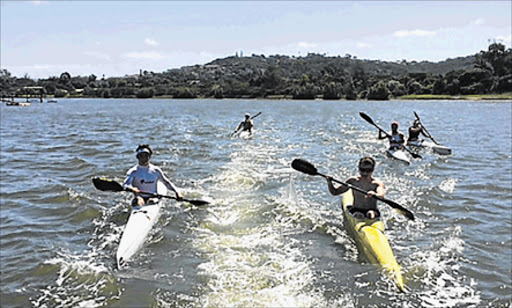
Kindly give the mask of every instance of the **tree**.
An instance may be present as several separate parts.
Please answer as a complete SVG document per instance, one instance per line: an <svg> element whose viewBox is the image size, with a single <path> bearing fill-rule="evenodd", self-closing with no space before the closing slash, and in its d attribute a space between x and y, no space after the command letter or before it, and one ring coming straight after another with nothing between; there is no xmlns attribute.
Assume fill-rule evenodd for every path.
<svg viewBox="0 0 512 308"><path fill-rule="evenodd" d="M11 95L12 88L15 83L15 78L12 77L10 72L9 71L5 69L1 69L0 72L0 95L4 96Z"/></svg>
<svg viewBox="0 0 512 308"><path fill-rule="evenodd" d="M71 79L71 75L67 72L65 72L61 74L59 80L61 84L67 84Z"/></svg>
<svg viewBox="0 0 512 308"><path fill-rule="evenodd" d="M390 91L388 90L384 81L379 81L377 84L371 87L368 93L367 98L371 100L388 100L390 95Z"/></svg>
<svg viewBox="0 0 512 308"><path fill-rule="evenodd" d="M413 81L409 83L408 88L408 94L423 94L423 88L422 84L417 81Z"/></svg>
<svg viewBox="0 0 512 308"><path fill-rule="evenodd" d="M323 95L323 99L330 100L334 100L341 99L342 95L343 95L342 86L340 83L334 82L329 82L324 88Z"/></svg>
<svg viewBox="0 0 512 308"><path fill-rule="evenodd" d="M393 97L397 97L402 96L407 94L407 90L403 84L398 81L394 80L391 80L387 82L386 87L390 92Z"/></svg>

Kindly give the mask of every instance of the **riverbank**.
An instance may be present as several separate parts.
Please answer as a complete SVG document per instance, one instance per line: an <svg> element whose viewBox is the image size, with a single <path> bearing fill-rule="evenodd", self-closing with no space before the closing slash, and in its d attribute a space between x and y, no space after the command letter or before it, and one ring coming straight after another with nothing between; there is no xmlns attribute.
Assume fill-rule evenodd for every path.
<svg viewBox="0 0 512 308"><path fill-rule="evenodd" d="M467 95L436 95L432 94L412 95L407 95L389 99L390 100L433 100L437 101L442 100L459 100L478 101L501 100L508 100L512 101L512 91L507 93L499 94L489 94ZM271 95L273 96L261 97L252 97L230 98L223 98L226 99L268 100L295 100L299 101L304 99L295 99L290 95ZM217 99L219 98L203 97L189 98L175 97L168 95L152 97L149 99ZM81 95L70 95L58 98L76 98L99 99L105 99L100 97L89 97ZM54 99L55 97L49 94L45 99ZM14 99L27 99L23 96L21 97L17 97ZM124 99L141 99L134 97L129 98L121 98ZM317 97L316 100L323 100L323 97ZM345 99L337 99L340 101L349 101ZM329 99L325 101L338 101L336 100ZM367 99L358 99L362 101Z"/></svg>
<svg viewBox="0 0 512 308"><path fill-rule="evenodd" d="M512 100L512 91L511 93L495 94L468 95L458 95L454 96L448 95L434 95L430 94L418 95L408 95L397 98L399 100L468 100L472 101L487 100Z"/></svg>

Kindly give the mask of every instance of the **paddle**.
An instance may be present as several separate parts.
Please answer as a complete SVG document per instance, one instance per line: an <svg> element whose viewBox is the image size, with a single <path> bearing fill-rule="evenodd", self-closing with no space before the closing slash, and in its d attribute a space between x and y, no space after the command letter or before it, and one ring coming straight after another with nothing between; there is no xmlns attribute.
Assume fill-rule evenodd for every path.
<svg viewBox="0 0 512 308"><path fill-rule="evenodd" d="M435 144L440 145L431 135L427 130L423 123L422 123L420 118L418 114L414 111L414 114L417 119L420 123L424 131L427 135L427 137L431 139Z"/></svg>
<svg viewBox="0 0 512 308"><path fill-rule="evenodd" d="M240 124L236 129L231 135L231 137L235 135L241 127ZM250 119L253 119L259 116L259 114L260 116L262 112L258 112L258 113L251 117Z"/></svg>
<svg viewBox="0 0 512 308"><path fill-rule="evenodd" d="M291 164L294 169L301 172L314 176L321 176L327 179L327 176L318 172L316 167L312 164L307 161L300 159L294 159ZM401 214L407 217L408 219L413 220L415 219L414 216L411 212L395 202L378 196L372 196L372 197L387 204L398 211ZM360 188L344 182L334 179L331 180L335 182L343 185L351 189L362 193L367 194L368 192Z"/></svg>
<svg viewBox="0 0 512 308"><path fill-rule="evenodd" d="M377 128L382 132L388 137L390 137L392 136L388 133L378 125L366 114L362 112L359 112L360 116L369 123ZM406 147L403 148L414 158L422 158L422 156L413 152L409 149Z"/></svg>
<svg viewBox="0 0 512 308"><path fill-rule="evenodd" d="M122 185L117 182L116 181L104 178L94 177L92 180L93 184L98 190L105 191L111 191L116 192L127 191L129 190L124 189ZM166 198L173 199L179 201L184 201L192 204L198 206L208 205L209 202L201 200L192 200L183 198L182 200L178 200L176 197L165 195L156 194L148 193L143 193L149 196L157 198Z"/></svg>

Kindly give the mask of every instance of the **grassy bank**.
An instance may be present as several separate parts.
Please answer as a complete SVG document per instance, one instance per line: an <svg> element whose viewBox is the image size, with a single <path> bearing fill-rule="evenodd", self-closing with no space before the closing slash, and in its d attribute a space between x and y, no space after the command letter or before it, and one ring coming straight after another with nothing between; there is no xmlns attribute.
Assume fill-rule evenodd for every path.
<svg viewBox="0 0 512 308"><path fill-rule="evenodd" d="M508 93L498 94L490 94L468 95L459 95L455 96L447 95L435 95L431 94L419 95L407 95L399 97L396 99L405 100L512 100L512 92Z"/></svg>

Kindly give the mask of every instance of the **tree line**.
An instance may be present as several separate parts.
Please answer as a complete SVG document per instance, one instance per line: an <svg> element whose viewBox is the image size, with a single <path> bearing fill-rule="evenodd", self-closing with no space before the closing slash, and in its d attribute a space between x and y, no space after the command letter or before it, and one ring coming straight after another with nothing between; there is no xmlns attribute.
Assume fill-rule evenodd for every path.
<svg viewBox="0 0 512 308"><path fill-rule="evenodd" d="M486 50L471 56L451 59L435 63L426 61L419 62L406 60L391 62L376 60L362 60L350 55L331 57L325 55L311 53L304 57L253 55L249 57L234 56L216 60L204 65L188 66L159 73L141 71L137 74L122 77L100 78L93 74L86 76L71 76L67 71L58 76L35 80L26 75L22 78L14 77L5 69L0 70L0 95L4 97L45 96L66 97L113 98L156 98L160 97L183 98L277 98L310 99L320 98L328 100L354 99L385 100L413 94L462 95L483 94L498 94L512 92L512 50L499 43L491 43Z"/></svg>

